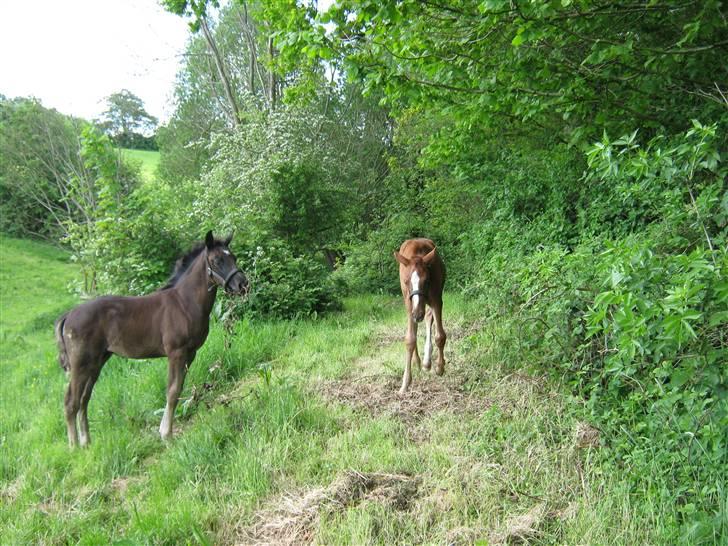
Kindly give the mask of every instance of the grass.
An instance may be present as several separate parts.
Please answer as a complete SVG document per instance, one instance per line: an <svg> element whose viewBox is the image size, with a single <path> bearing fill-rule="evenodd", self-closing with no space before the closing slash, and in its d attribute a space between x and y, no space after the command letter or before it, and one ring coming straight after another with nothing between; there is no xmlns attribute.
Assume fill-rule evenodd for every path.
<svg viewBox="0 0 728 546"><path fill-rule="evenodd" d="M366 295L346 300L345 311L321 319L290 322L238 322L229 333L216 323L189 373L178 414L176 439L165 446L156 434L163 406L166 366L163 360L127 361L113 357L103 370L89 407L92 447L84 450L69 450L61 411L65 378L57 363L52 330L53 319L76 300L67 288L77 271L63 253L40 244L4 238L0 247L0 377L0 544L95 544L122 541L126 544L227 544L271 538L335 544L486 544L523 538L533 544L662 544L675 542L660 506L638 499L638 506L624 482L600 463L599 447L576 448L573 437L580 415L579 405L548 379L527 374L520 362L503 362L493 345L499 324L481 324L478 305L448 293L445 304L445 323L450 332L446 375L441 378L417 371L410 396L400 399L395 392L401 377L403 312L399 298Z"/></svg>
<svg viewBox="0 0 728 546"><path fill-rule="evenodd" d="M142 179L146 182L151 182L155 179L160 157L160 153L158 151L146 150L122 149L122 153L125 158L131 159L133 163L139 164L141 169Z"/></svg>

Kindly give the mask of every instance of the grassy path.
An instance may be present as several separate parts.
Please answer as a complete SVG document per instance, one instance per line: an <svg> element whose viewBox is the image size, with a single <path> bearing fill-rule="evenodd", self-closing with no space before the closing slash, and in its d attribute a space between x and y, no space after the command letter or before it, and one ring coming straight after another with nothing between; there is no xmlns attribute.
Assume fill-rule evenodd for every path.
<svg viewBox="0 0 728 546"><path fill-rule="evenodd" d="M476 305L449 294L445 303L445 327L450 333L445 377L416 372L411 393L402 398L396 393L402 370L404 314L399 298L366 296L348 299L345 311L317 321L237 323L231 333L216 324L191 369L179 409L177 438L165 447L156 434L164 401L165 361L126 361L114 357L105 367L90 404L91 448L73 451L67 449L61 409L65 379L57 363L52 336L52 320L74 301L67 288L75 272L62 253L22 241L2 239L0 262L2 309L0 317L0 544L40 543L209 544L293 543L362 544L493 544L523 538L536 544L627 544L655 542L649 531L631 519L627 495L590 460L597 449L576 447L577 416L573 406L548 380L526 374L517 363L495 362L490 345L495 324L484 324Z"/></svg>

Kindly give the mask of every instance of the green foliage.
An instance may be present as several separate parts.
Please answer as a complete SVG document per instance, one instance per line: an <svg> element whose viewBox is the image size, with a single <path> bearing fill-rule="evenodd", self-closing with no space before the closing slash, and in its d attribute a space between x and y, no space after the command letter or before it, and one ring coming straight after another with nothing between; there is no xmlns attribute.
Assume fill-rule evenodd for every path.
<svg viewBox="0 0 728 546"><path fill-rule="evenodd" d="M83 207L67 199L68 182L71 177L83 177L83 166L78 153L79 147L78 135L83 123L63 115L54 110L44 108L38 101L31 99L7 99L0 95L0 231L22 236L40 237L55 240L63 234L63 222L83 215Z"/></svg>
<svg viewBox="0 0 728 546"><path fill-rule="evenodd" d="M198 194L193 215L200 224L215 224L237 232L237 244L250 251L240 262L252 270L250 308L253 314L286 317L324 311L337 301L338 295L329 289L328 273L323 263L325 251L335 245L341 235L348 204L345 196L351 193L340 176L348 167L335 162L341 157L328 147L326 138L311 139L308 132L313 127L320 127L327 122L316 115L291 109L250 120L244 129L232 135L217 137L214 168L196 187Z"/></svg>
<svg viewBox="0 0 728 546"><path fill-rule="evenodd" d="M728 423L728 376L726 372L728 301L725 212L721 196L725 195L725 170L716 146L715 129L695 122L694 127L681 137L638 145L633 135L610 142L606 136L587 153L591 169L585 180L597 182L597 195L578 222L590 227L579 231L583 241L573 249L553 244L532 252L515 252L512 244L488 257L484 266L494 276L480 285L498 316L512 316L514 334L522 351L528 351L536 366L557 371L587 402L587 407L609 441L609 454L617 467L631 473L640 495L649 496L653 491L676 506L671 525L679 527L684 539L708 543L723 531L725 513L720 498L724 495L726 458L725 428Z"/></svg>
<svg viewBox="0 0 728 546"><path fill-rule="evenodd" d="M322 263L306 255L295 255L289 245L279 240L270 240L264 248L259 246L254 250L241 253L239 257L240 263L244 264L250 281L250 291L245 302L232 301L232 305L237 307L236 312L245 316L284 319L318 315L341 307L341 291L332 280L328 270Z"/></svg>
<svg viewBox="0 0 728 546"><path fill-rule="evenodd" d="M171 191L161 184L152 186L139 184L139 173L124 163L109 139L88 126L83 132L82 156L93 185L89 188L82 185L80 180L72 180L71 192L91 192L95 205L83 222L69 222L66 241L74 251L74 259L81 264L85 281L82 290L89 292L109 292L139 294L146 293L160 285L180 251L180 243L172 227Z"/></svg>
<svg viewBox="0 0 728 546"><path fill-rule="evenodd" d="M603 131L622 132L639 125L655 132L679 130L689 118L725 119L723 88L717 82L728 82L728 69L722 61L726 43L723 6L719 1L687 3L676 1L624 5L605 0L515 3L507 1L422 2L416 1L349 0L335 3L320 19L312 22L293 17L282 19L281 46L296 44L295 50L302 56L310 50L324 58L333 54L341 58L349 77L363 81L368 89L383 90L392 105L426 104L453 111L464 121L501 123L510 119L524 122L523 128L547 127L554 137L581 143ZM334 31L324 35L320 23L333 23ZM704 78L706 66L716 68L711 78Z"/></svg>

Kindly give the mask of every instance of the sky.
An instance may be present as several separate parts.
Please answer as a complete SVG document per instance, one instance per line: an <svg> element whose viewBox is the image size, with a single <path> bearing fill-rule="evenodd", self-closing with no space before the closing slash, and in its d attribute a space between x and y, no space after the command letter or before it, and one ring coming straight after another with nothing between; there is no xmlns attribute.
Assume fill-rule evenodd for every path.
<svg viewBox="0 0 728 546"><path fill-rule="evenodd" d="M105 97L126 88L142 99L148 112L163 121L173 114L172 98L175 78L189 33L187 22L180 17L165 12L155 0L18 0L2 2L2 25L0 29L0 93L6 97L31 96L40 99L43 105L67 114L94 120L105 110Z"/></svg>

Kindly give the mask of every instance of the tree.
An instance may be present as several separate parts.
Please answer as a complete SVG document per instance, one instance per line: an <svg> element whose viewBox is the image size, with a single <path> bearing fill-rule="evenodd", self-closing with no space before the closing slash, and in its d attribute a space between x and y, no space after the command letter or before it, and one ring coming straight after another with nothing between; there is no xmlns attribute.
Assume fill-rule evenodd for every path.
<svg viewBox="0 0 728 546"><path fill-rule="evenodd" d="M65 116L54 110L44 108L36 99L18 98L8 100L0 96L0 230L20 236L31 236L55 239L65 234L66 224L72 218L83 216L88 204L86 199L78 195L69 196L69 188L72 180L85 181L87 172L80 154L80 140L79 136L83 121Z"/></svg>
<svg viewBox="0 0 728 546"><path fill-rule="evenodd" d="M101 116L99 125L115 142L119 146L124 147L148 149L153 146L153 139L149 136L155 130L158 120L145 110L143 101L128 90L124 89L107 97L107 109Z"/></svg>
<svg viewBox="0 0 728 546"><path fill-rule="evenodd" d="M390 105L400 108L412 105L446 108L465 124L477 123L506 124L527 133L544 129L559 140L581 144L602 134L603 129L617 134L641 126L651 135L685 130L692 118L713 119L726 115L728 88L728 66L724 61L728 48L725 4L714 0L702 2L618 2L602 0L524 2L512 0L437 2L413 0L345 0L336 3L319 20L291 17L278 21L283 31L277 37L282 55L338 57L350 78L361 80L370 89L384 92ZM274 5L285 5L288 0L275 0ZM335 28L325 33L324 22Z"/></svg>

